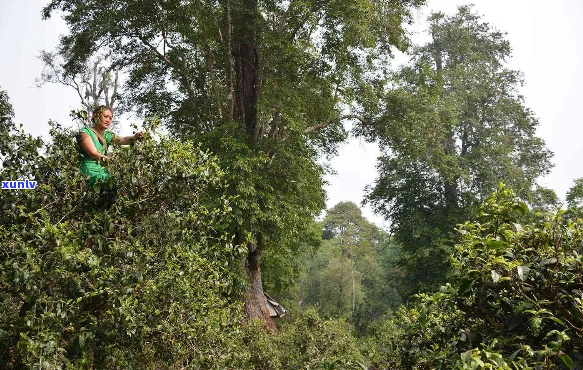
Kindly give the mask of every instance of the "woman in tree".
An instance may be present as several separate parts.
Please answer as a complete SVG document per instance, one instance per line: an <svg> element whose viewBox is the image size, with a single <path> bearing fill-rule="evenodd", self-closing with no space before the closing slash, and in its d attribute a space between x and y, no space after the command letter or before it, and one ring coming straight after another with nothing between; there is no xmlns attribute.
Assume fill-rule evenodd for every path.
<svg viewBox="0 0 583 370"><path fill-rule="evenodd" d="M87 176L90 185L102 184L107 185L106 188L114 188L110 182L110 176L106 169L100 164L104 161L108 159L107 154L108 146L112 144L117 145L125 145L130 144L143 137L143 132L139 132L131 136L120 137L107 130L112 123L113 116L113 112L110 107L102 105L94 109L92 115L92 127L85 126L80 130L78 140L79 143L78 154L81 172ZM110 200L112 205L115 197L115 191Z"/></svg>

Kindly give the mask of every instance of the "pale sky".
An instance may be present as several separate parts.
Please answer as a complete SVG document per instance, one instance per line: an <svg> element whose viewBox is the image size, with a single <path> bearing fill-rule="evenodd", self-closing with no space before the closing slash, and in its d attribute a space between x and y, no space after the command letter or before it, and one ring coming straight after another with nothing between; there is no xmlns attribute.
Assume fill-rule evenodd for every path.
<svg viewBox="0 0 583 370"><path fill-rule="evenodd" d="M499 30L505 32L514 52L509 67L523 71L526 84L522 90L527 105L540 120L538 134L555 154L553 161L555 167L549 175L539 181L541 185L553 188L562 199L575 178L583 177L583 150L579 108L583 103L583 94L579 91L583 83L583 53L578 36L583 36L583 0L474 0L474 10L483 15L483 19ZM25 131L34 135L47 136L49 119L65 124L70 124L69 111L79 107L78 97L71 89L56 85L35 86L35 79L41 74L42 66L37 57L42 49L53 50L61 33L66 32L64 22L57 18L42 22L40 11L48 1L38 0L0 0L0 87L7 91L14 109L17 123L22 123ZM331 162L338 175L328 176L328 207L342 201L352 201L360 205L364 186L373 182L376 176L375 164L378 151L375 146L356 139L343 145L338 156ZM416 12L416 31L420 32L430 11L442 11L448 14L454 14L459 6L469 2L456 0L429 0L429 5ZM370 209L364 208L365 216L381 226L386 226L382 219L373 215Z"/></svg>

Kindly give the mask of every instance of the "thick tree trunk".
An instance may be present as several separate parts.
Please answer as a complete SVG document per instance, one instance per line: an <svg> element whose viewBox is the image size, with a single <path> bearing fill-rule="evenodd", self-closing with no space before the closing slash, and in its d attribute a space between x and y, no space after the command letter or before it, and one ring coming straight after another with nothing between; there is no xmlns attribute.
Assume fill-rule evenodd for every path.
<svg viewBox="0 0 583 370"><path fill-rule="evenodd" d="M257 139L256 134L258 126L257 117L257 105L260 92L259 73L260 68L259 49L257 42L258 13L257 0L234 0L235 7L227 6L233 21L233 55L235 63L235 75L236 79L234 89L235 94L234 107L234 119L242 125L251 144ZM247 242L248 254L246 264L246 269L249 286L247 298L245 302L245 312L247 320L259 319L264 323L265 327L272 331L277 331L277 327L269 312L267 300L264 294L260 267L263 247L263 240L261 232L256 232L256 242ZM251 229L251 222L247 219L247 229Z"/></svg>
<svg viewBox="0 0 583 370"><path fill-rule="evenodd" d="M227 68L226 71L227 105L227 121L229 122L233 121L234 113L233 80L234 71L233 68L232 40L232 23L231 2L230 0L226 0L225 4L226 16L226 64Z"/></svg>
<svg viewBox="0 0 583 370"><path fill-rule="evenodd" d="M454 180L449 180L445 181L444 186L444 190L446 207L451 210L452 209L458 209L458 190L457 188L456 179L452 179Z"/></svg>
<svg viewBox="0 0 583 370"><path fill-rule="evenodd" d="M240 47L240 75L239 79L241 83L239 87L241 89L240 93L243 97L241 106L243 119L246 129L247 134L250 138L255 139L255 133L257 126L257 105L259 92L257 81L258 58L256 46L253 42L243 42Z"/></svg>
<svg viewBox="0 0 583 370"><path fill-rule="evenodd" d="M239 7L240 13L238 14L237 31L235 37L236 45L234 50L235 54L236 71L235 102L234 113L235 119L244 125L247 135L254 141L257 127L257 104L260 91L258 80L258 75L260 67L257 39L257 0L240 0Z"/></svg>
<svg viewBox="0 0 583 370"><path fill-rule="evenodd" d="M234 119L240 122L251 142L256 141L256 131L258 126L257 117L257 105L260 92L260 86L258 82L258 76L260 65L257 41L257 19L258 15L257 0L236 0L237 13L232 15L234 21L233 25L236 30L233 36L235 44L233 50L236 69L235 73L236 77L234 111ZM263 239L260 231L256 235L256 242L249 242L246 269L249 285L247 298L245 302L245 312L247 320L260 319L270 331L277 331L276 325L269 313L267 300L264 294L260 267L263 245ZM236 8L227 9L234 12Z"/></svg>
<svg viewBox="0 0 583 370"><path fill-rule="evenodd" d="M248 280L248 294L245 303L245 312L247 320L258 319L263 322L266 328L273 332L277 332L277 328L273 319L270 315L267 301L263 291L260 265L262 253L261 249L249 242L248 247L248 255L246 267Z"/></svg>

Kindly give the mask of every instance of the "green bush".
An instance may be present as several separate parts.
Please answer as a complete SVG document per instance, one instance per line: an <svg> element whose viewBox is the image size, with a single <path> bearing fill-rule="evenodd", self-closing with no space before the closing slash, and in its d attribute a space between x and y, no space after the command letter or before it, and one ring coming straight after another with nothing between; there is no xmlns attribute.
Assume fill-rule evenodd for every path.
<svg viewBox="0 0 583 370"><path fill-rule="evenodd" d="M237 201L229 197L224 173L214 157L202 151L192 142L181 142L157 133L153 122L145 140L130 147L112 147L111 159L106 165L114 180L116 191L104 186L90 187L78 168L74 134L53 123L50 143L32 137L13 127L11 106L0 104L0 180L37 180L36 190L3 190L0 204L0 369L362 369L362 359L349 325L341 320L324 321L311 309L294 320L286 317L279 335L268 332L256 321L243 327L243 297L247 284L241 267L247 250L233 243L233 237L228 232L238 220L230 205ZM109 209L103 197L111 197L115 192L118 199ZM3 94L0 103L8 103Z"/></svg>
<svg viewBox="0 0 583 370"><path fill-rule="evenodd" d="M377 330L377 335L372 338L367 346L370 359L378 368L387 369L449 369L453 367L457 353L462 349L470 349L469 345L458 339L461 334L455 330L464 327L465 318L461 312L456 309L454 304L447 293L439 292L432 295L426 294L417 295L419 302L411 307L402 306L388 316L387 320Z"/></svg>
<svg viewBox="0 0 583 370"><path fill-rule="evenodd" d="M564 218L564 211L531 217L525 204L520 202L509 188L501 186L496 193L485 201L475 222L467 222L458 229L463 237L453 256L454 275L451 282L435 295L421 295L418 303L409 308L402 308L390 317L375 338L377 344L370 352L373 361L383 368L404 369L579 369L583 362L583 303L583 259L580 252L583 239L583 220L572 221ZM520 224L525 219L534 220L531 224Z"/></svg>
<svg viewBox="0 0 583 370"><path fill-rule="evenodd" d="M90 189L78 169L73 135L54 124L50 144L33 138L4 123L0 128L1 154L0 180L30 179L39 182L35 190L2 191L0 204L0 368L77 369L120 369L227 368L241 361L239 327L242 317L241 294L244 283L240 269L242 249L232 243L232 238L223 231L231 220L229 200L222 195L222 172L212 157L200 151L196 145L157 135L152 127L146 140L131 147L115 149L108 167L115 179L118 200L108 211L100 208L100 189Z"/></svg>
<svg viewBox="0 0 583 370"><path fill-rule="evenodd" d="M257 322L253 322L244 331L244 341L249 357L247 369L268 370L308 369L319 370L346 369L367 369L362 364L365 360L360 352L350 325L346 321L338 319L323 320L314 308L310 308L300 313L295 319L286 320L281 326L281 332L275 336L269 333Z"/></svg>

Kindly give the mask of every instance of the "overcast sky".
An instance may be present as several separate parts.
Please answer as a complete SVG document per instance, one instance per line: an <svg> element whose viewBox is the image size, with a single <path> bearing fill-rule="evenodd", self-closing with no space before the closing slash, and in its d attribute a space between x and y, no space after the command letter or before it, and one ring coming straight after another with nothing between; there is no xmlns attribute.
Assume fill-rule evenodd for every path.
<svg viewBox="0 0 583 370"><path fill-rule="evenodd" d="M509 63L510 67L521 70L524 74L526 84L522 90L528 106L540 120L538 134L555 154L553 161L555 166L550 175L538 181L541 185L553 188L562 199L575 178L583 177L583 152L580 108L583 104L581 89L583 85L583 53L579 36L583 36L583 0L474 0L475 10L494 27L505 32L513 50L513 57ZM41 49L52 50L57 45L59 36L66 31L65 23L57 18L41 21L41 8L49 1L35 0L0 0L0 87L7 91L15 111L16 122L23 124L25 131L35 135L47 135L49 119L66 124L70 122L69 111L79 107L78 96L71 90L59 85L45 85L40 89L34 85L43 67L37 57ZM327 188L330 207L341 201L361 202L364 186L373 182L376 175L375 164L378 151L375 146L355 139L344 145L339 156L331 162L338 174L327 178L330 184ZM430 0L427 6L416 12L415 17L418 24L415 29L421 36L424 22L431 11L440 11L450 14L455 13L458 6L469 2L456 0ZM363 213L382 227L387 225L376 216L366 207Z"/></svg>

